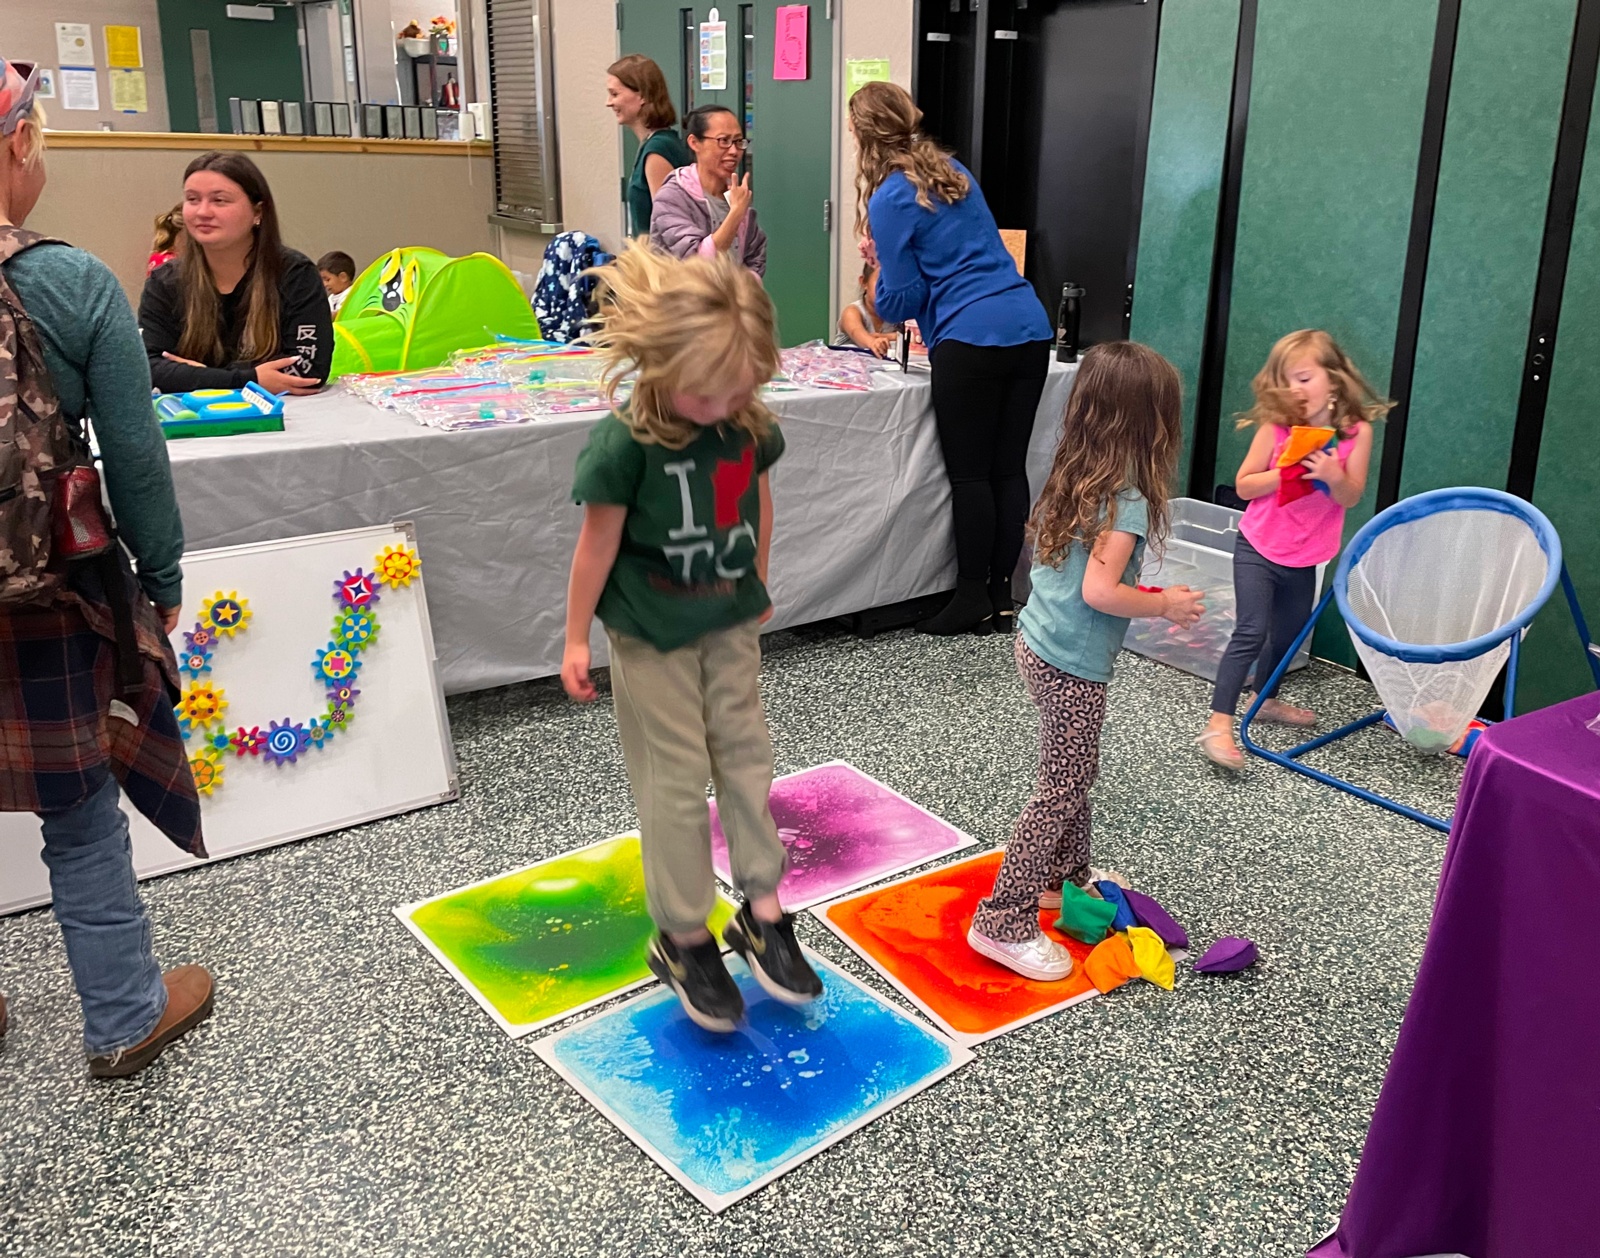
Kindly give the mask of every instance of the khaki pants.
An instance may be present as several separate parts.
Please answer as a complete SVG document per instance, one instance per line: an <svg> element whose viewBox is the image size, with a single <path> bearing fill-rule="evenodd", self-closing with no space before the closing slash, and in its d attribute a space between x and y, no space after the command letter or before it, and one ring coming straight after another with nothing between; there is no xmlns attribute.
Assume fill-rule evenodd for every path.
<svg viewBox="0 0 1600 1258"><path fill-rule="evenodd" d="M623 752L640 822L648 911L664 933L685 934L704 928L715 901L706 782L713 781L721 824L727 837L733 881L748 899L775 893L787 861L769 807L774 757L758 688L761 653L758 623L753 621L706 635L687 646L666 653L641 640L610 631L612 688Z"/></svg>

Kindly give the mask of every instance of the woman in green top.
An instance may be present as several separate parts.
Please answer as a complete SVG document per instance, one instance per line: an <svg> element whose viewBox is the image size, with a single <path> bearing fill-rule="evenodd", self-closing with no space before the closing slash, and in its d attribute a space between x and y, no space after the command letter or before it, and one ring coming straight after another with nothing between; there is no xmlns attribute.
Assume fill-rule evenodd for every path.
<svg viewBox="0 0 1600 1258"><path fill-rule="evenodd" d="M630 236L647 235L650 229L653 199L673 169L694 163L695 157L681 136L673 129L677 118L662 70L652 59L632 53L611 64L607 73L607 105L615 114L619 124L629 128L641 144L625 189Z"/></svg>

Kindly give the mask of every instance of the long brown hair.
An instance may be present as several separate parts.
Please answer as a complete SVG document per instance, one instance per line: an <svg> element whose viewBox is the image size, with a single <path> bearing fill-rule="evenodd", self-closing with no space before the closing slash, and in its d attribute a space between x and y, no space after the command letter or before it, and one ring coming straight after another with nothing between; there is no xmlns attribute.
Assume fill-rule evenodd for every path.
<svg viewBox="0 0 1600 1258"><path fill-rule="evenodd" d="M174 250L185 231L182 210L182 202L174 207L155 216L152 246L152 252L157 253L169 252Z"/></svg>
<svg viewBox="0 0 1600 1258"><path fill-rule="evenodd" d="M1330 334L1318 329L1302 329L1285 335L1274 344L1263 367L1252 380L1254 405L1236 419L1240 429L1256 425L1274 424L1290 427L1308 422L1292 395L1288 378L1289 369L1303 358L1312 357L1328 374L1332 388L1332 425L1341 433L1347 433L1360 421L1376 422L1397 404L1380 396Z"/></svg>
<svg viewBox="0 0 1600 1258"><path fill-rule="evenodd" d="M242 153L212 151L195 158L184 171L184 180L201 171L217 172L239 186L259 215L244 283L245 322L236 357L241 361L260 362L270 358L279 351L279 283L283 268L283 250L275 204L266 180L254 162ZM225 366L228 354L222 340L220 297L202 247L185 235L180 256L178 277L183 306L183 330L177 350L181 356L213 366Z"/></svg>
<svg viewBox="0 0 1600 1258"><path fill-rule="evenodd" d="M605 364L604 387L611 397L624 376L635 373L631 402L621 415L641 442L681 450L701 431L698 425L677 415L671 404L672 391L704 392L748 375L757 390L774 376L780 364L773 304L757 275L725 254L681 260L655 251L643 242L631 242L613 263L585 273L596 276L599 313L585 339L598 348ZM765 436L774 420L757 393L748 404L725 421L757 438Z"/></svg>
<svg viewBox="0 0 1600 1258"><path fill-rule="evenodd" d="M625 87L640 95L643 101L641 120L647 129L653 131L674 126L677 116L664 75L658 64L650 58L639 54L629 54L612 63L605 73L616 78Z"/></svg>
<svg viewBox="0 0 1600 1258"><path fill-rule="evenodd" d="M868 235L867 207L873 193L893 171L902 171L916 190L917 204L931 211L935 199L950 205L964 198L970 190L970 181L953 165L952 156L919 130L924 115L904 89L890 82L867 82L850 99L848 109L858 148L856 234Z"/></svg>
<svg viewBox="0 0 1600 1258"><path fill-rule="evenodd" d="M1139 343L1120 341L1095 345L1084 354L1065 410L1062 435L1045 485L1028 526L1036 561L1058 568L1074 543L1091 550L1102 535L1115 529L1118 493L1126 489L1137 490L1149 508L1147 540L1160 541L1168 529L1170 488L1181 446L1181 381L1177 369L1159 353Z"/></svg>

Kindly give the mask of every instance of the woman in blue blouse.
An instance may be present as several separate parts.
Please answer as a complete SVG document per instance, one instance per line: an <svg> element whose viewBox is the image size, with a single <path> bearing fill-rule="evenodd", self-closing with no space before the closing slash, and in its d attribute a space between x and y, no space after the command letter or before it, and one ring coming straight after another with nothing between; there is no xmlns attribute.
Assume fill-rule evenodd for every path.
<svg viewBox="0 0 1600 1258"><path fill-rule="evenodd" d="M1046 312L1004 246L989 208L970 173L918 129L923 115L903 88L884 82L865 84L849 101L849 121L859 149L857 230L867 235L864 250L881 268L875 296L879 317L892 323L915 319L930 350L933 403L942 452L951 486L958 569L957 593L940 613L917 627L921 632L944 635L1014 627L1010 580L1019 557L1030 500L1024 460L1048 369L1051 328Z"/></svg>

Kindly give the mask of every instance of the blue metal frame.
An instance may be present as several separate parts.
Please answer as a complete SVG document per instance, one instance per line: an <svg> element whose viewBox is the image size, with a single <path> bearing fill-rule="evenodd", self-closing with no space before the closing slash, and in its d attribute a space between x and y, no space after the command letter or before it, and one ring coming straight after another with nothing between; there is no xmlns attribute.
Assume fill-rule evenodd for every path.
<svg viewBox="0 0 1600 1258"><path fill-rule="evenodd" d="M1281 753L1258 745L1250 736L1250 724L1285 673L1333 598L1340 584L1338 578L1320 600L1302 630L1265 683L1257 683L1256 697L1240 724L1240 739L1248 752L1447 834L1451 823L1333 775L1298 762L1301 756L1381 721L1387 713L1382 709ZM1559 578L1596 684L1600 690L1600 649L1592 640L1569 572L1563 562ZM1507 720L1513 717L1522 633L1512 633L1507 664L1504 715ZM1340 576L1349 570L1342 564ZM1535 605L1525 619L1539 608Z"/></svg>

